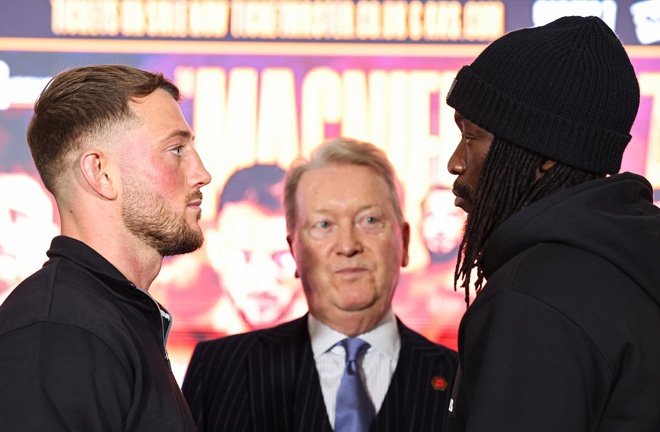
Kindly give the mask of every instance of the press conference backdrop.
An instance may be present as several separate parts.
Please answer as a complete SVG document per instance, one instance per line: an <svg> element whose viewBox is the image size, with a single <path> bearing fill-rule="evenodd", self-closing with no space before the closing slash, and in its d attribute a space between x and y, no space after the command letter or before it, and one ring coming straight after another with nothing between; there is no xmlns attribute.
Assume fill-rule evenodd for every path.
<svg viewBox="0 0 660 432"><path fill-rule="evenodd" d="M76 66L116 62L163 73L182 89L182 111L196 133L196 147L214 180L205 188L202 224L207 237L203 248L190 255L168 258L150 291L175 317L168 348L179 380L183 376L191 351L197 341L276 324L303 314L307 310L285 239L284 217L278 205L255 205L253 197L263 193L281 198L281 171L329 137L346 136L372 142L387 151L400 179L405 214L412 227L411 262L403 272L395 299L395 310L405 323L434 340L455 348L457 327L465 308L464 295L453 291L453 269L465 215L454 208L446 164L460 137L444 98L459 67L472 61L490 41L516 28L541 25L563 15L598 15L614 29L624 43L638 75L642 95L640 111L632 131L633 139L624 156L623 170L643 174L660 190L660 0L631 1L561 0L453 1L290 0L286 1L158 0L1 0L0 9L0 299L44 262L50 240L59 230L59 219L51 196L43 189L29 154L25 133L35 99L54 73ZM228 201L218 210L220 195L225 188Z"/></svg>

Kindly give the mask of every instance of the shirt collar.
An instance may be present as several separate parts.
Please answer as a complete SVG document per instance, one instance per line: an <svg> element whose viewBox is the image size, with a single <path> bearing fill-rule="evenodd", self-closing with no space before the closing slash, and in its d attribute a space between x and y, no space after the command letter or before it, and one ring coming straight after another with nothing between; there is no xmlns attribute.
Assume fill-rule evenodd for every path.
<svg viewBox="0 0 660 432"><path fill-rule="evenodd" d="M393 360L397 360L401 344L399 331L395 316L391 309L390 309L381 320L376 327L369 331L357 336L370 344L372 349L377 349L388 357ZM339 342L348 336L334 330L317 319L310 313L308 316L308 330L315 360L332 348Z"/></svg>

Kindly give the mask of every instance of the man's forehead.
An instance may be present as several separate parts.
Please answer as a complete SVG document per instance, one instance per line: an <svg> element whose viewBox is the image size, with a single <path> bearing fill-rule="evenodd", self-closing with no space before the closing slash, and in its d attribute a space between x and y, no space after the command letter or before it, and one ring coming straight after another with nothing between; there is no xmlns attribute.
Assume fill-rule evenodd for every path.
<svg viewBox="0 0 660 432"><path fill-rule="evenodd" d="M458 125L465 126L478 126L465 116L457 111L455 111L454 117L455 121Z"/></svg>

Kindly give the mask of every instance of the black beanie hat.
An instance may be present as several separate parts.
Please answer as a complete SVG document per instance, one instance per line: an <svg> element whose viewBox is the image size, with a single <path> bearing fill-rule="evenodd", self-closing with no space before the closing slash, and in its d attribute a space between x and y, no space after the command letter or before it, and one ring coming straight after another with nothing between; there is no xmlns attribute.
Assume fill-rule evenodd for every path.
<svg viewBox="0 0 660 432"><path fill-rule="evenodd" d="M513 31L494 41L468 66L464 66L459 72L447 96L447 103L466 118L494 135L542 156L585 171L600 174L613 174L619 171L624 150L631 138L629 133L639 106L639 87L633 67L620 41L610 28L598 17L562 17L544 26Z"/></svg>

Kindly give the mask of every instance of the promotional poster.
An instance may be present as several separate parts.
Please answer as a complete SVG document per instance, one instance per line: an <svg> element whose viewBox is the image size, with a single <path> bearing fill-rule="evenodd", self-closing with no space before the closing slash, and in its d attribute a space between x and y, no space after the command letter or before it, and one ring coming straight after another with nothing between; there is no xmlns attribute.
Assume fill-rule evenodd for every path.
<svg viewBox="0 0 660 432"><path fill-rule="evenodd" d="M641 104L621 169L643 175L654 185L656 202L660 201L660 0L631 1L593 0L464 1L286 0L27 0L0 4L0 300L44 263L51 238L59 233L59 220L53 197L43 188L31 158L25 136L35 99L57 72L81 65L120 63L163 74L181 88L181 110L195 132L195 146L213 179L204 189L201 224L206 235L202 249L187 255L166 257L160 274L149 291L175 318L168 345L176 377L181 380L196 342L274 325L301 316L308 309L287 243L281 199L284 175L290 164L329 138L344 136L370 142L385 150L398 174L405 217L411 226L411 260L402 272L393 303L395 313L410 327L432 340L456 349L457 329L466 307L464 292L454 292L454 271L465 218L463 211L455 206L447 163L461 136L445 97L458 70L470 62L493 40L511 30L544 24L564 15L598 15L617 33L627 50L637 74L641 92ZM252 193L270 193L273 204L261 206L246 198Z"/></svg>

